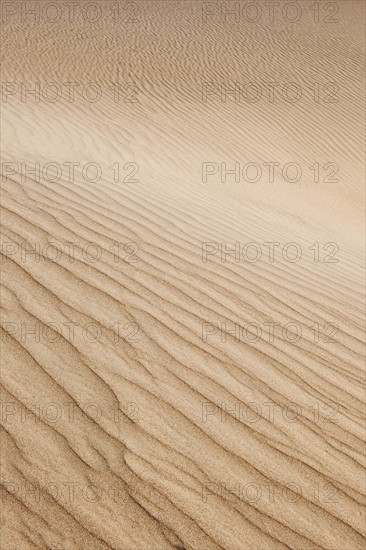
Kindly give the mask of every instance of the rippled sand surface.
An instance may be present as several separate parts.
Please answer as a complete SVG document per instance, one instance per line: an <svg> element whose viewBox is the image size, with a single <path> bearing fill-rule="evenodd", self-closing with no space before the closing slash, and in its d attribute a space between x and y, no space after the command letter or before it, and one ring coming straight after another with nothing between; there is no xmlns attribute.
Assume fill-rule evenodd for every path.
<svg viewBox="0 0 366 550"><path fill-rule="evenodd" d="M35 2L4 2L2 29L2 180L1 184L2 484L1 549L6 550L161 550L165 549L196 550L357 550L365 547L364 176L364 45L365 5L359 1L279 3L270 13L264 2L240 2L237 13L228 13L235 3L165 0L128 2L78 2L71 18L67 3L59 1L56 8L39 1L36 16L26 12Z"/></svg>

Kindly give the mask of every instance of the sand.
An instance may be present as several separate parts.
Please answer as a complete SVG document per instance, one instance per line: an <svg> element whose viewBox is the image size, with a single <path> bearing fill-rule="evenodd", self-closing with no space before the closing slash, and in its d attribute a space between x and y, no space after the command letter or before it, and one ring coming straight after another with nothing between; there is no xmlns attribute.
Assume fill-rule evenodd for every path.
<svg viewBox="0 0 366 550"><path fill-rule="evenodd" d="M60 549L75 550L158 550L167 549L206 550L358 550L365 546L364 179L364 45L365 5L360 1L278 3L271 12L265 2L240 2L232 15L233 2L145 1L78 3L71 14L67 3L38 3L33 16L34 2L2 3L2 179L1 184L2 482L1 549L6 550Z"/></svg>

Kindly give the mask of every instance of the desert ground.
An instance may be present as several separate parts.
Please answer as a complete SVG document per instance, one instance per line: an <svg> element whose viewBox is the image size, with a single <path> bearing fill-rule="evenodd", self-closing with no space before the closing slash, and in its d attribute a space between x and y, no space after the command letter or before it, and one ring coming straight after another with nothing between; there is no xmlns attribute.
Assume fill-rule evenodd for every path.
<svg viewBox="0 0 366 550"><path fill-rule="evenodd" d="M1 193L1 550L358 550L365 547L365 367L364 354L365 78L365 5L363 1L228 2L191 0L131 1L69 2L2 2Z"/></svg>

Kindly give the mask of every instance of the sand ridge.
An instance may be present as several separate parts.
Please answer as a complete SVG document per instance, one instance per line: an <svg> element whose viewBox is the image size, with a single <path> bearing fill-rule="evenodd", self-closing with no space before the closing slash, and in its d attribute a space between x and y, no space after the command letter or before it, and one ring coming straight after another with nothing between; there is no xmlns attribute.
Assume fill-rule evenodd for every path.
<svg viewBox="0 0 366 550"><path fill-rule="evenodd" d="M272 24L263 16L257 24L221 20L220 11L202 21L202 1L140 1L131 3L99 2L102 18L92 25L77 13L74 23L21 20L21 2L12 3L20 12L3 20L3 82L7 83L2 103L1 262L2 402L2 550L62 548L67 550L114 549L355 550L365 545L364 197L363 27L366 19L362 2L339 2L339 23L328 26L323 19L331 13L320 3L320 23L313 23L307 1L301 2L302 20L291 24L276 16ZM299 102L286 101L279 90L293 81L302 89ZM243 101L242 87L248 82L260 87L263 96L256 102ZM282 172L288 162L301 167L301 180L291 183L294 167ZM261 178L253 182L253 167L242 175L247 163L262 168ZM277 82L273 103L267 96L269 82ZM118 25L110 20L116 3L121 11ZM57 87L64 95L55 102L47 100ZM274 181L270 181L268 163L275 163ZM39 96L26 93L37 81ZM314 102L314 81L322 98ZM77 82L71 102L69 83ZM339 101L324 102L327 93ZM99 89L101 98L89 100Z"/></svg>

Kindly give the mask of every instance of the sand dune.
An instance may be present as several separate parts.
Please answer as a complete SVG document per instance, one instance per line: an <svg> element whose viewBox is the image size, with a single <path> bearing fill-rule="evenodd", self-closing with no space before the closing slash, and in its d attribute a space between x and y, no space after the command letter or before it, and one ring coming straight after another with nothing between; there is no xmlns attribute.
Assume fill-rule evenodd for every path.
<svg viewBox="0 0 366 550"><path fill-rule="evenodd" d="M66 4L60 2L60 21L47 22L42 1L38 18L22 13L24 2L11 2L3 14L1 239L2 425L2 550L65 549L159 550L164 549L293 550L357 550L365 547L364 199L363 2L319 3L318 15L302 0L300 20L292 23L284 19L284 1L270 20L263 2L255 3L264 11L257 22L248 23L245 4L224 22L221 4L231 8L232 2L167 1L99 2L100 19L92 24L77 6L74 21L67 19ZM262 93L257 102L244 93ZM301 89L299 101L291 94Z"/></svg>

